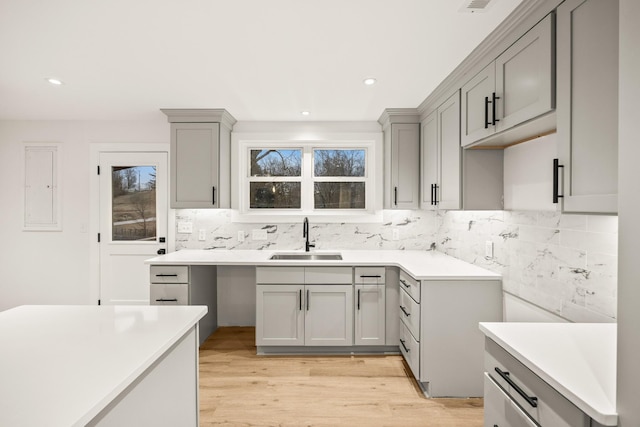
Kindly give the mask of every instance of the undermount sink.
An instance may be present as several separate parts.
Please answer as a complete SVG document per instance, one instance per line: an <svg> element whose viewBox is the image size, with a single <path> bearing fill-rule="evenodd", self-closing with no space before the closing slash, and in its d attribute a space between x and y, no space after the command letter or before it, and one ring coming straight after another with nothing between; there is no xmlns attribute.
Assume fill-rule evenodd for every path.
<svg viewBox="0 0 640 427"><path fill-rule="evenodd" d="M269 258L272 260L342 260L342 255L339 253L276 253Z"/></svg>

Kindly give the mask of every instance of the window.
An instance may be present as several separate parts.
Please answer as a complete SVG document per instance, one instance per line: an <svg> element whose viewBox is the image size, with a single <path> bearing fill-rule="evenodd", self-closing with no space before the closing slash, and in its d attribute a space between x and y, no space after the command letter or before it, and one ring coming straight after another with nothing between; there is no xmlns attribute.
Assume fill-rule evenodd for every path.
<svg viewBox="0 0 640 427"><path fill-rule="evenodd" d="M378 221L372 217L381 209L381 199L375 191L376 171L381 172L381 168L375 166L375 149L377 140L360 141L238 141L236 155L238 167L235 206L238 210L235 220L244 222L261 221L291 221L293 216L322 215L327 222L354 220Z"/></svg>

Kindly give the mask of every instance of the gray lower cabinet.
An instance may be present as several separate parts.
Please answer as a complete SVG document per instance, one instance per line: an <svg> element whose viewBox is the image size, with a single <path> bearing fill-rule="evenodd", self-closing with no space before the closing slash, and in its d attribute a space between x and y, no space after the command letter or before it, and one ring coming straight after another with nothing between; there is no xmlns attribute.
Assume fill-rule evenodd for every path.
<svg viewBox="0 0 640 427"><path fill-rule="evenodd" d="M385 345L386 341L386 271L385 267L355 267L354 272L354 345Z"/></svg>
<svg viewBox="0 0 640 427"><path fill-rule="evenodd" d="M353 275L351 267L257 267L256 272L256 347L273 346L323 346L328 347L353 345Z"/></svg>
<svg viewBox="0 0 640 427"><path fill-rule="evenodd" d="M559 165L563 167L556 190L562 197L562 208L564 212L617 213L618 160L618 0L567 0L557 8L557 126Z"/></svg>
<svg viewBox="0 0 640 427"><path fill-rule="evenodd" d="M502 321L502 287L500 281L488 280L484 281L474 280L451 281L431 280L416 280L405 272L400 271L401 291L399 315L401 322L399 346L402 354L425 394L431 397L465 397L482 396L484 387L483 371L484 338L478 329L478 322Z"/></svg>
<svg viewBox="0 0 640 427"><path fill-rule="evenodd" d="M217 328L217 271L215 266L179 265L150 265L150 305L208 305L208 312L199 322L199 344L203 343Z"/></svg>
<svg viewBox="0 0 640 427"><path fill-rule="evenodd" d="M484 375L484 427L492 427L496 426L506 427L510 426L517 427L521 426L586 427L592 426L591 418L587 415L505 350L489 338L486 338L485 344Z"/></svg>
<svg viewBox="0 0 640 427"><path fill-rule="evenodd" d="M461 93L462 118L461 125L461 146L466 147L476 145L481 141L491 146L493 140L492 136L513 128L552 111L554 107L554 17L551 13L527 32L498 57L462 86ZM540 126L530 128L533 136L543 131L551 131L555 126L555 120L545 120ZM519 138L525 138L526 134L519 134ZM498 145L509 141L502 141Z"/></svg>
<svg viewBox="0 0 640 427"><path fill-rule="evenodd" d="M387 109L378 121L382 126L384 134L384 187L383 204L385 209L418 209L420 201L420 134L419 116L416 109Z"/></svg>
<svg viewBox="0 0 640 427"><path fill-rule="evenodd" d="M170 208L230 208L231 168L230 162L231 132L235 119L224 110L186 110L162 109L171 124L170 149Z"/></svg>

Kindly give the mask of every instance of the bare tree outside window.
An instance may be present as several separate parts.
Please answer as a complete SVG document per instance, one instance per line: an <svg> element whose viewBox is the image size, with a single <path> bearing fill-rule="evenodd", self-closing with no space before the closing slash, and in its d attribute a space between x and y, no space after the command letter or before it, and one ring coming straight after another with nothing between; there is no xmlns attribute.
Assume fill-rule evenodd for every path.
<svg viewBox="0 0 640 427"><path fill-rule="evenodd" d="M365 209L366 205L364 180L352 181L348 180L332 181L315 181L314 186L314 209ZM314 152L314 177L330 177L339 178L346 177L365 178L366 151L362 149L355 150L339 149L326 150L317 148Z"/></svg>
<svg viewBox="0 0 640 427"><path fill-rule="evenodd" d="M250 209L264 209L268 208L279 209L299 209L301 205L301 185L302 163L302 152L298 149L271 149L267 150L250 150L250 171L251 177L262 178L266 177L283 178L287 180L268 181L262 180L249 182Z"/></svg>
<svg viewBox="0 0 640 427"><path fill-rule="evenodd" d="M112 168L112 241L123 241L156 240L156 193L155 188L156 170L154 166L121 166Z"/></svg>

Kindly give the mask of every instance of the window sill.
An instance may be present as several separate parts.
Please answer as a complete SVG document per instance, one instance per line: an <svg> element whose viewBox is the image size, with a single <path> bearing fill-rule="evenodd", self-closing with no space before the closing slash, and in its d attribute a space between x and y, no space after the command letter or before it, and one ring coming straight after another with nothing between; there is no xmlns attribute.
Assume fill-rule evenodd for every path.
<svg viewBox="0 0 640 427"><path fill-rule="evenodd" d="M300 211L290 212L274 212L271 210L268 212L258 212L244 213L237 210L232 210L231 217L231 222L236 223L294 223L301 222L306 216L312 221L323 223L383 223L383 211L381 210L372 213L360 211L356 212L338 212L334 211L328 212L319 212L315 211L309 212Z"/></svg>

